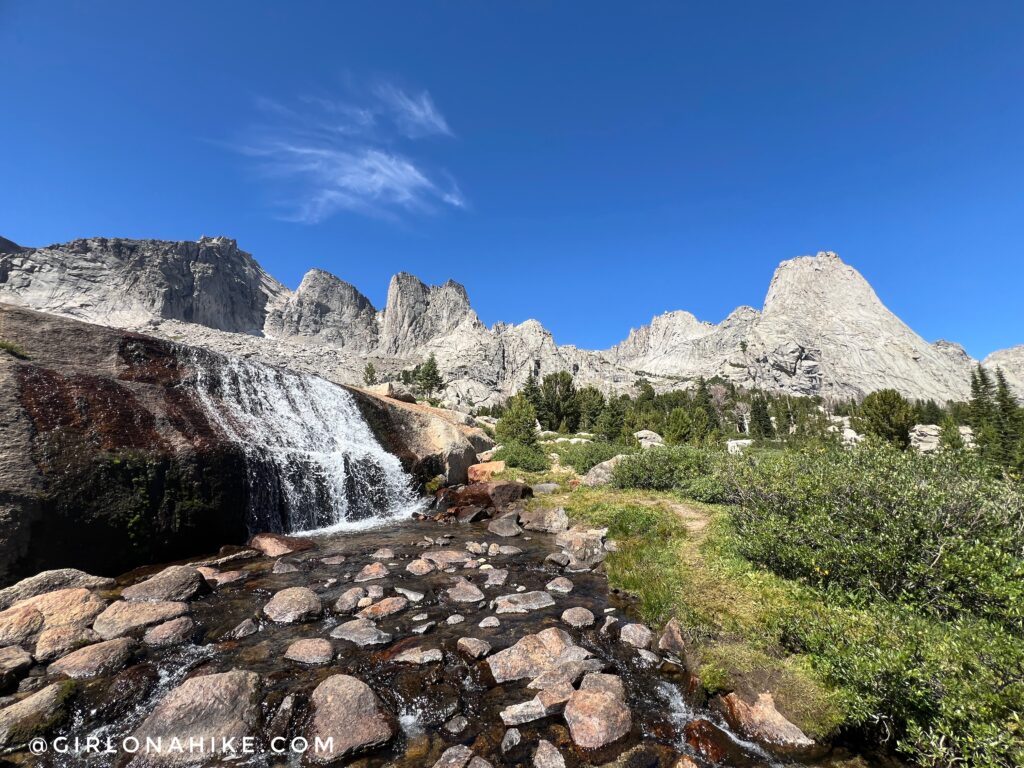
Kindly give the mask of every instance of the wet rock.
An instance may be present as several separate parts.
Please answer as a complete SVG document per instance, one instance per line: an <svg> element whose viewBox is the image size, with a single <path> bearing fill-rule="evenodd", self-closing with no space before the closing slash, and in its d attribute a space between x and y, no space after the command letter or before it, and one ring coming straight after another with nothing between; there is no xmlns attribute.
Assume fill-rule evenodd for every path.
<svg viewBox="0 0 1024 768"><path fill-rule="evenodd" d="M500 716L504 724L508 726L521 725L541 719L548 716L548 712L542 703L536 698L507 707L500 712Z"/></svg>
<svg viewBox="0 0 1024 768"><path fill-rule="evenodd" d="M369 556L373 559L380 560L392 560L396 557L394 551L390 548L385 547L377 550Z"/></svg>
<svg viewBox="0 0 1024 768"><path fill-rule="evenodd" d="M495 601L495 613L500 614L522 614L556 605L550 593L537 591L499 596Z"/></svg>
<svg viewBox="0 0 1024 768"><path fill-rule="evenodd" d="M322 563L329 566L334 566L343 564L346 560L346 557L343 555L333 555L321 559Z"/></svg>
<svg viewBox="0 0 1024 768"><path fill-rule="evenodd" d="M472 505L485 507L492 506L496 509L503 510L513 503L532 496L532 488L522 483L506 481L494 481L490 482L473 483L458 491L454 503L459 506L467 506Z"/></svg>
<svg viewBox="0 0 1024 768"><path fill-rule="evenodd" d="M138 648L138 642L129 638L119 638L84 647L67 655L49 665L48 672L52 674L62 674L73 679L82 679L110 675L122 669L134 655Z"/></svg>
<svg viewBox="0 0 1024 768"><path fill-rule="evenodd" d="M487 629L492 628L497 628L501 626L500 620L493 616L489 616L480 621L478 625L481 628Z"/></svg>
<svg viewBox="0 0 1024 768"><path fill-rule="evenodd" d="M154 602L171 601L185 602L200 594L208 592L209 588L203 576L195 567L182 565L166 568L150 578L126 588L121 593L125 600Z"/></svg>
<svg viewBox="0 0 1024 768"><path fill-rule="evenodd" d="M533 756L533 764L534 768L565 768L565 761L562 755L551 742L541 739Z"/></svg>
<svg viewBox="0 0 1024 768"><path fill-rule="evenodd" d="M34 655L37 661L46 662L58 658L75 649L100 640L100 636L89 627L78 625L72 625L43 630L40 634L35 646Z"/></svg>
<svg viewBox="0 0 1024 768"><path fill-rule="evenodd" d="M592 612L585 608L581 607L574 607L568 609L562 613L561 620L565 623L575 628L582 628L591 626L595 623L595 618Z"/></svg>
<svg viewBox="0 0 1024 768"><path fill-rule="evenodd" d="M473 603L481 601L485 599L484 593L477 587L467 580L461 578L456 580L455 584L447 590L446 594L451 601L458 603Z"/></svg>
<svg viewBox="0 0 1024 768"><path fill-rule="evenodd" d="M25 743L32 737L45 733L60 722L67 711L66 706L70 697L74 690L74 684L68 681L54 683L43 689L0 710L0 746L5 747Z"/></svg>
<svg viewBox="0 0 1024 768"><path fill-rule="evenodd" d="M488 510L479 506L465 506L455 508L455 517L458 522L465 524L479 521L488 518Z"/></svg>
<svg viewBox="0 0 1024 768"><path fill-rule="evenodd" d="M463 566L464 569L479 569L481 564L480 561L474 560L469 560L464 563Z"/></svg>
<svg viewBox="0 0 1024 768"><path fill-rule="evenodd" d="M488 531L498 536L506 538L514 537L520 535L523 530L517 523L517 516L513 514L501 517L491 521L488 525Z"/></svg>
<svg viewBox="0 0 1024 768"><path fill-rule="evenodd" d="M249 546L258 550L268 557L275 558L301 551L312 549L314 545L307 539L292 537L271 533L262 533L255 536L249 541Z"/></svg>
<svg viewBox="0 0 1024 768"><path fill-rule="evenodd" d="M294 561L288 560L282 558L276 561L272 569L272 574L281 574L298 572L300 570L298 566Z"/></svg>
<svg viewBox="0 0 1024 768"><path fill-rule="evenodd" d="M255 623L252 619L245 619L228 634L228 637L232 639L240 639L251 635L257 632L258 629Z"/></svg>
<svg viewBox="0 0 1024 768"><path fill-rule="evenodd" d="M104 639L111 639L137 631L155 624L162 623L186 614L189 609L187 604L182 602L142 602L116 601L105 609L95 620L92 628Z"/></svg>
<svg viewBox="0 0 1024 768"><path fill-rule="evenodd" d="M619 699L604 690L579 690L573 694L566 705L564 716L574 743L585 749L597 749L607 746L628 734L632 726L632 720L629 708Z"/></svg>
<svg viewBox="0 0 1024 768"><path fill-rule="evenodd" d="M458 640L457 644L457 648L461 653L474 659L478 659L487 655L491 649L491 645L484 640L470 637L463 637Z"/></svg>
<svg viewBox="0 0 1024 768"><path fill-rule="evenodd" d="M389 576L389 569L382 563L379 562L366 565L354 578L354 582L358 583L381 579Z"/></svg>
<svg viewBox="0 0 1024 768"><path fill-rule="evenodd" d="M356 619L340 625L330 632L332 637L349 641L361 647L386 644L392 641L392 636L380 630L370 621L366 619Z"/></svg>
<svg viewBox="0 0 1024 768"><path fill-rule="evenodd" d="M191 677L167 694L133 734L143 744L149 739L169 744L175 738L188 745L190 739L199 739L212 747L203 757L221 754L228 739L234 739L236 744L246 737L255 736L259 717L258 691L260 678L253 672L234 670L229 672ZM195 764L195 757L185 750L181 752L164 751L158 755L148 754L140 764L165 766L181 766Z"/></svg>
<svg viewBox="0 0 1024 768"><path fill-rule="evenodd" d="M606 616L603 624L600 630L600 634L607 634L612 626L618 623L618 619L614 617L610 616Z"/></svg>
<svg viewBox="0 0 1024 768"><path fill-rule="evenodd" d="M213 569L200 566L197 569L204 577L208 583L212 583L218 587L246 578L250 575L247 572L238 570L222 571L217 571Z"/></svg>
<svg viewBox="0 0 1024 768"><path fill-rule="evenodd" d="M407 598L400 596L396 596L383 599L379 602L361 610L357 615L361 618L373 620L378 620L394 614L406 609L409 603Z"/></svg>
<svg viewBox="0 0 1024 768"><path fill-rule="evenodd" d="M444 729L448 732L456 735L463 732L468 727L469 723L468 719L464 716L460 715L456 715L444 724Z"/></svg>
<svg viewBox="0 0 1024 768"><path fill-rule="evenodd" d="M557 535L555 541L556 546L562 548L570 557L575 559L584 565L592 565L603 560L606 554L603 544L607 529L589 529L578 526Z"/></svg>
<svg viewBox="0 0 1024 768"><path fill-rule="evenodd" d="M309 739L311 743L317 737L330 744L332 749L316 752L312 750L309 756L315 763L330 763L353 753L372 748L391 740L394 730L381 702L370 686L358 679L347 675L333 675L316 687L309 699L313 714L309 730Z"/></svg>
<svg viewBox="0 0 1024 768"><path fill-rule="evenodd" d="M427 552L423 554L423 558L431 563L437 568L442 569L455 565L460 564L472 559L469 553L452 550L441 550L433 552Z"/></svg>
<svg viewBox="0 0 1024 768"><path fill-rule="evenodd" d="M487 546L486 554L491 557L494 557L500 554L500 546L496 543L492 543Z"/></svg>
<svg viewBox="0 0 1024 768"><path fill-rule="evenodd" d="M17 603L38 595L68 588L109 589L115 585L115 579L95 576L73 568L48 570L22 580L13 585L0 590L0 610L5 610Z"/></svg>
<svg viewBox="0 0 1024 768"><path fill-rule="evenodd" d="M753 703L749 703L734 692L716 698L715 705L732 728L748 738L770 746L793 750L805 749L815 746L815 742L804 734L801 729L790 721L776 709L772 694L768 692L761 692Z"/></svg>
<svg viewBox="0 0 1024 768"><path fill-rule="evenodd" d="M567 594L573 590L574 586L573 582L569 579L565 577L559 576L547 583L545 588L549 591L563 594Z"/></svg>
<svg viewBox="0 0 1024 768"><path fill-rule="evenodd" d="M481 555L486 553L486 545L476 542L468 542L465 546L467 551L473 554L477 555Z"/></svg>
<svg viewBox="0 0 1024 768"><path fill-rule="evenodd" d="M319 597L311 590L305 587L292 587L277 592L263 608L263 613L274 622L281 623L297 623L318 617L322 609Z"/></svg>
<svg viewBox="0 0 1024 768"><path fill-rule="evenodd" d="M321 638L307 638L292 642L285 651L285 658L305 664L324 664L330 661L334 655L333 647L329 640Z"/></svg>
<svg viewBox="0 0 1024 768"><path fill-rule="evenodd" d="M413 634L420 635L424 635L438 625L435 621L429 621L415 626L410 630Z"/></svg>
<svg viewBox="0 0 1024 768"><path fill-rule="evenodd" d="M154 647L165 647L180 644L191 640L195 632L196 627L194 622L189 616L183 616L149 628L143 636L143 642L147 645Z"/></svg>
<svg viewBox="0 0 1024 768"><path fill-rule="evenodd" d="M565 567L570 563L570 559L569 555L563 552L555 552L550 554L545 558L545 562L551 562L560 567Z"/></svg>
<svg viewBox="0 0 1024 768"><path fill-rule="evenodd" d="M625 688L620 676L609 674L592 672L585 675L580 684L580 690L600 690L608 693L621 701L625 702Z"/></svg>
<svg viewBox="0 0 1024 768"><path fill-rule="evenodd" d="M484 587L497 587L502 586L506 583L509 573L508 569L493 569L488 572Z"/></svg>
<svg viewBox="0 0 1024 768"><path fill-rule="evenodd" d="M517 555L522 554L523 550L521 548L510 545L500 545L498 548L498 554L505 556L513 556Z"/></svg>
<svg viewBox="0 0 1024 768"><path fill-rule="evenodd" d="M522 511L519 516L522 526L527 530L558 534L569 529L569 517L563 508L541 508Z"/></svg>
<svg viewBox="0 0 1024 768"><path fill-rule="evenodd" d="M625 643L639 649L645 649L649 647L653 638L652 631L640 623L633 623L623 626L620 632L620 639Z"/></svg>
<svg viewBox="0 0 1024 768"><path fill-rule="evenodd" d="M642 662L650 666L658 666L661 662L661 658L656 654L647 649L642 648L637 651L638 655Z"/></svg>
<svg viewBox="0 0 1024 768"><path fill-rule="evenodd" d="M32 655L19 646L8 646L0 649L0 688L6 688L10 686L20 678L22 673L31 667L33 663Z"/></svg>
<svg viewBox="0 0 1024 768"><path fill-rule="evenodd" d="M503 754L506 754L519 746L522 740L521 732L515 728L509 728L504 735L500 747Z"/></svg>
<svg viewBox="0 0 1024 768"><path fill-rule="evenodd" d="M533 635L527 635L512 646L489 657L487 663L496 682L501 683L528 678L537 678L548 672L561 674L561 668L571 662L580 661L589 657L590 653L585 649L575 645L569 635L562 630L552 627Z"/></svg>
<svg viewBox="0 0 1024 768"><path fill-rule="evenodd" d="M438 761L434 763L433 768L465 768L473 756L472 751L467 747L463 745L456 745L448 749L443 753Z"/></svg>
<svg viewBox="0 0 1024 768"><path fill-rule="evenodd" d="M338 613L345 614L349 614L355 611L360 601L367 596L366 590L361 587L354 587L341 594L333 606L333 610Z"/></svg>
<svg viewBox="0 0 1024 768"><path fill-rule="evenodd" d="M673 618L666 624L658 643L658 649L674 654L684 660L690 655L687 641L679 624L677 619Z"/></svg>
<svg viewBox="0 0 1024 768"><path fill-rule="evenodd" d="M417 647L411 649L405 650L393 657L393 661L400 663L406 663L420 665L442 661L443 655L439 649L424 649Z"/></svg>
<svg viewBox="0 0 1024 768"><path fill-rule="evenodd" d="M454 614L449 616L445 623L450 626L451 626L463 623L465 621L465 617L460 614Z"/></svg>
<svg viewBox="0 0 1024 768"><path fill-rule="evenodd" d="M743 764L749 760L742 750L738 747L726 733L706 719L697 719L688 723L684 730L686 742L699 756L712 763Z"/></svg>
<svg viewBox="0 0 1024 768"><path fill-rule="evenodd" d="M44 593L22 600L0 614L0 646L30 644L43 632L63 627L88 627L106 606L106 602L85 588L67 588Z"/></svg>
<svg viewBox="0 0 1024 768"><path fill-rule="evenodd" d="M545 688L538 693L536 697L537 701L541 703L547 712L551 714L561 711L573 694L574 690L568 678L558 683Z"/></svg>
<svg viewBox="0 0 1024 768"><path fill-rule="evenodd" d="M435 570L435 566L427 560L423 559L415 559L406 566L406 570L410 573L416 576L424 576Z"/></svg>
<svg viewBox="0 0 1024 768"><path fill-rule="evenodd" d="M370 585L366 587L367 596L372 600L378 600L384 596L384 587L381 585Z"/></svg>
<svg viewBox="0 0 1024 768"><path fill-rule="evenodd" d="M400 587L395 587L395 591L407 599L410 603L420 603L425 597L425 593L420 592Z"/></svg>
<svg viewBox="0 0 1024 768"><path fill-rule="evenodd" d="M672 764L671 768L701 768L690 756L682 755Z"/></svg>

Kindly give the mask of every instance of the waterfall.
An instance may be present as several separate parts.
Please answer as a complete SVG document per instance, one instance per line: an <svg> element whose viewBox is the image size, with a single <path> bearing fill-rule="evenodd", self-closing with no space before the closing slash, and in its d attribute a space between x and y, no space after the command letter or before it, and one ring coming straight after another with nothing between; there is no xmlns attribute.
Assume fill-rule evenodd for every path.
<svg viewBox="0 0 1024 768"><path fill-rule="evenodd" d="M411 480L396 457L383 449L360 414L353 396L343 388L316 376L291 372L250 361L226 358L197 351L193 353L198 398L210 417L245 453L248 470L250 531L296 532L352 530L410 514L419 504Z"/></svg>

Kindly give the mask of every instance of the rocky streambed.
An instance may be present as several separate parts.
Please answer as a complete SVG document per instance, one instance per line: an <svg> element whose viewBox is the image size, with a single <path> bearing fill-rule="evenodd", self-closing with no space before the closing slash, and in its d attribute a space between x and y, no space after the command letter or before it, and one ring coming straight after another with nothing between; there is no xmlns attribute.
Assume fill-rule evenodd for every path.
<svg viewBox="0 0 1024 768"><path fill-rule="evenodd" d="M515 484L488 483L442 493L429 516L360 532L305 538L259 535L246 547L224 548L218 555L183 564L138 570L111 581L70 570L46 572L0 592L0 679L6 693L0 701L0 764L23 766L303 765L414 766L639 766L767 765L798 759L821 766L834 761L764 701L723 700L715 710L700 705L685 669L683 640L674 624L657 633L633 619L628 599L610 592L600 564L614 545L598 530L570 527L561 509L527 510L521 501L530 489Z"/></svg>

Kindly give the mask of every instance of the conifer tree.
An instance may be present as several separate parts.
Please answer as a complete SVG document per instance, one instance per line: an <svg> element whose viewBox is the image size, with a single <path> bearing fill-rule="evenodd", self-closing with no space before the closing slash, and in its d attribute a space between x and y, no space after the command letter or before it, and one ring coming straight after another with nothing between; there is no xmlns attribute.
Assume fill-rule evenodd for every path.
<svg viewBox="0 0 1024 768"><path fill-rule="evenodd" d="M854 429L862 433L878 436L903 448L908 447L910 440L909 433L914 424L914 410L910 403L897 391L892 389L886 389L873 392L866 396L853 420Z"/></svg>
<svg viewBox="0 0 1024 768"><path fill-rule="evenodd" d="M958 425L951 415L947 415L942 422L940 434L940 447L945 450L961 450L966 446L960 433Z"/></svg>
<svg viewBox="0 0 1024 768"><path fill-rule="evenodd" d="M751 405L751 434L755 437L763 439L771 439L775 437L775 428L771 420L766 399L763 396L757 395L753 399Z"/></svg>
<svg viewBox="0 0 1024 768"><path fill-rule="evenodd" d="M440 375L435 355L432 352L427 360L419 367L415 375L416 382L420 389L425 395L429 395L441 388L443 382Z"/></svg>
<svg viewBox="0 0 1024 768"><path fill-rule="evenodd" d="M536 412L532 403L521 393L512 397L507 401L505 411L495 427L496 438L504 445L517 444L532 446L536 444L537 440L536 421Z"/></svg>
<svg viewBox="0 0 1024 768"><path fill-rule="evenodd" d="M364 383L368 386L374 385L378 382L376 369L372 362L368 362L364 368L363 377Z"/></svg>

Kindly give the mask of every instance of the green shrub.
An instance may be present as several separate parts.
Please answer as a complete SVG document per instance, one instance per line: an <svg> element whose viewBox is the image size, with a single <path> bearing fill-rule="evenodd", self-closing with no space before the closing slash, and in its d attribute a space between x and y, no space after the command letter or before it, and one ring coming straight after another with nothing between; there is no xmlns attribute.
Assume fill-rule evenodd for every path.
<svg viewBox="0 0 1024 768"><path fill-rule="evenodd" d="M550 461L547 455L538 447L512 442L503 446L492 458L496 461L504 461L508 467L517 468L533 472L541 472L550 468Z"/></svg>
<svg viewBox="0 0 1024 768"><path fill-rule="evenodd" d="M739 467L732 473L739 504L731 511L745 556L783 576L825 587L837 587L918 605L949 619L968 612L995 621L1020 633L1024 630L1024 495L1008 483L992 478L983 464L969 453L946 451L930 456L900 450L882 442L869 442L854 449L779 453Z"/></svg>
<svg viewBox="0 0 1024 768"><path fill-rule="evenodd" d="M623 459L613 470L613 484L618 487L651 490L674 490L689 498L708 503L718 503L726 500L729 496L725 469L729 459L723 452L713 449L681 445L668 447L658 447L642 450Z"/></svg>
<svg viewBox="0 0 1024 768"><path fill-rule="evenodd" d="M1024 765L1024 726L1020 715L1024 701L1024 642L998 625L975 619L944 622L925 616L911 607L879 600L859 609L828 598L824 603L796 613L784 631L794 649L808 654L817 672L843 690L848 723L860 726L868 740L893 743L899 751L920 766L970 766L974 768L1007 768Z"/></svg>
<svg viewBox="0 0 1024 768"><path fill-rule="evenodd" d="M537 416L535 408L525 396L517 395L508 400L503 414L496 425L495 432L497 440L504 445L514 443L526 446L535 446L537 439Z"/></svg>
<svg viewBox="0 0 1024 768"><path fill-rule="evenodd" d="M618 455L630 452L634 450L620 444L604 442L592 442L575 444L559 443L552 445L550 449L559 455L561 463L572 467L580 474L585 474L594 466Z"/></svg>
<svg viewBox="0 0 1024 768"><path fill-rule="evenodd" d="M30 358L26 350L16 343L1 339L0 340L0 351L6 352L16 358L23 360L29 360Z"/></svg>

